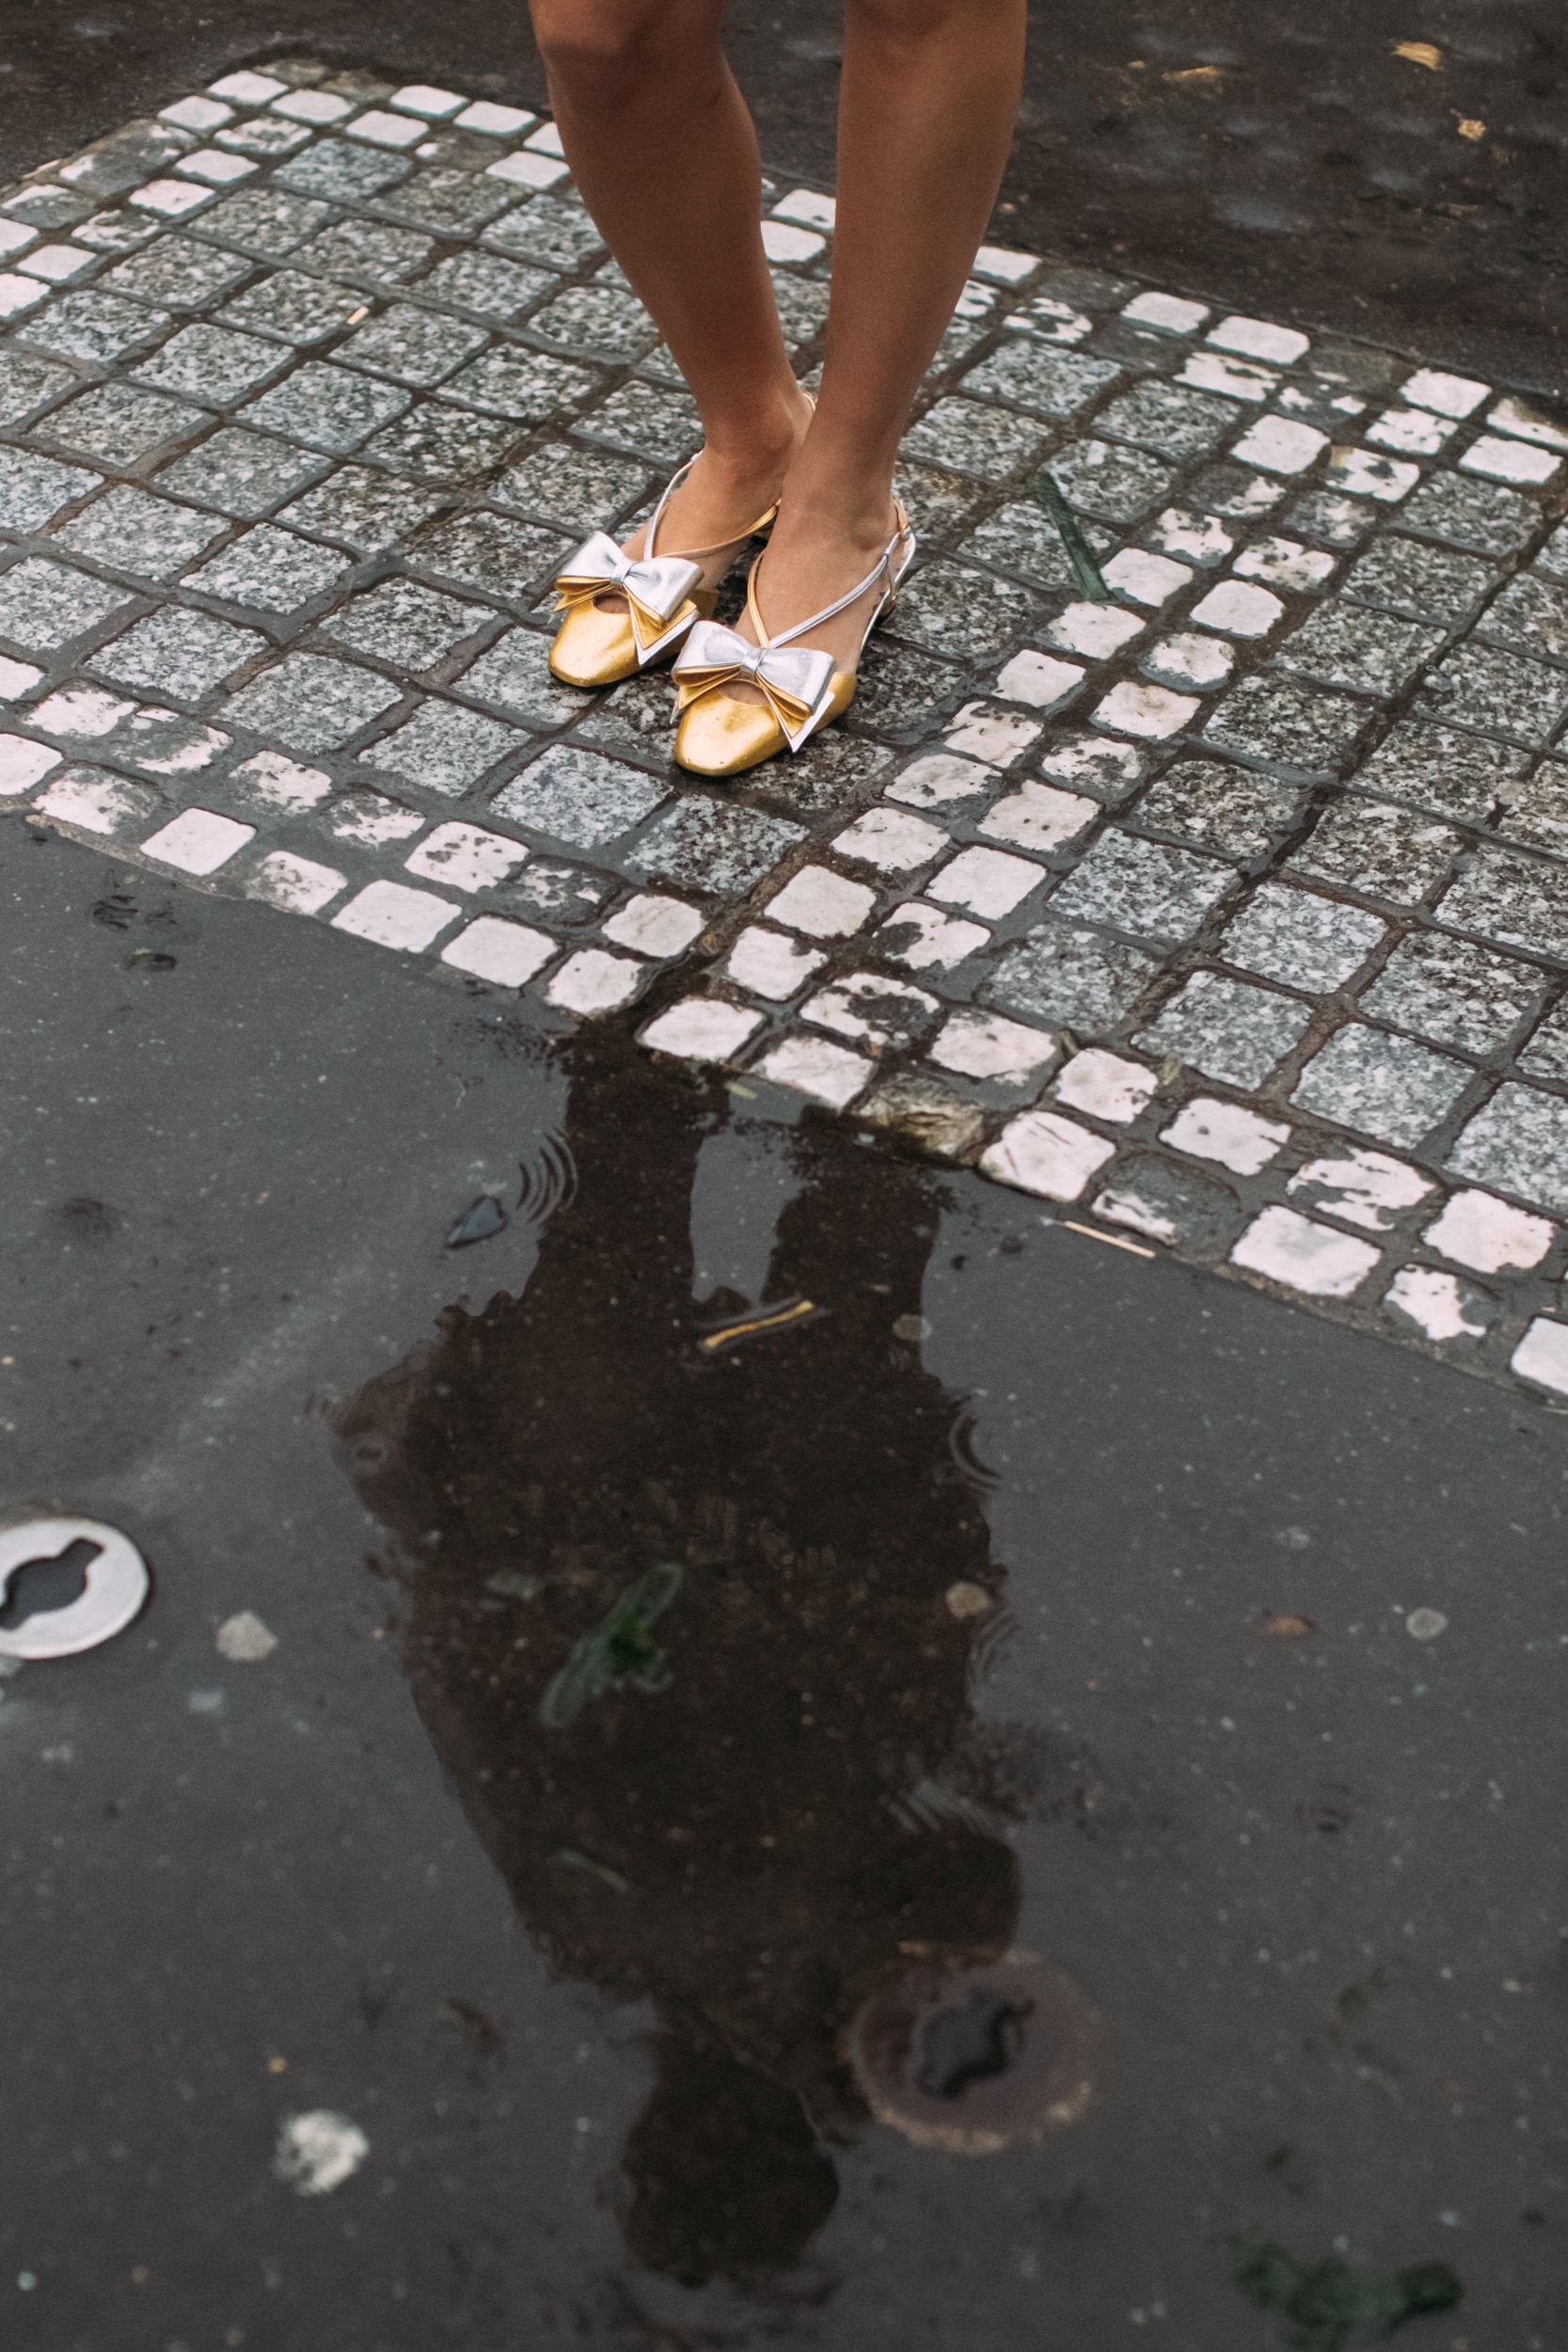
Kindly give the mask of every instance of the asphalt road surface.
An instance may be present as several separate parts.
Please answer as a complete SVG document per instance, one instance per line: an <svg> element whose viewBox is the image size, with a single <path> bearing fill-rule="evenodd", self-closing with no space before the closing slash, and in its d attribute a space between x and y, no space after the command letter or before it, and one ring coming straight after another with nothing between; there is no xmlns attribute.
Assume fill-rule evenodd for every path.
<svg viewBox="0 0 1568 2352"><path fill-rule="evenodd" d="M15 824L1 832L7 1089L5 1411L8 1500L107 1518L143 1546L157 1581L144 1620L94 1656L23 1667L3 1688L8 2152L0 2228L8 2341L39 2352L254 2344L293 2352L499 2352L519 2343L955 2346L1122 2343L1138 2310L1187 2352L1238 2352L1274 2339L1242 2280L1259 2246L1359 2276L1442 2262L1464 2282L1463 2320L1433 2344L1560 2344L1562 1900L1555 1753L1562 1680L1564 1421L1489 1387L1196 1272L1104 1248L973 1177L938 1176L714 1082L673 1083L612 1038L558 1054L461 993L414 989L384 952L307 926L284 957L271 911L159 886ZM1018 2010L1075 2055L1068 2090L1001 2066L997 2153L953 2153L871 2121L844 2044L867 1997L945 1956L948 2014L1002 2031L969 1962L1002 1948L1034 1956ZM546 1724L548 1676L652 1562L673 1558L686 1581L656 1629L668 1669ZM281 2134L319 2115L369 2143L354 2177L310 2197L274 2176ZM749 1301L801 1295L820 1318L707 1360L701 1328ZM456 1252L444 1238L487 1184L513 1209L505 1232ZM944 2122L910 2059L889 2068L894 2110ZM277 1641L265 1658L226 1655L246 1612Z"/></svg>

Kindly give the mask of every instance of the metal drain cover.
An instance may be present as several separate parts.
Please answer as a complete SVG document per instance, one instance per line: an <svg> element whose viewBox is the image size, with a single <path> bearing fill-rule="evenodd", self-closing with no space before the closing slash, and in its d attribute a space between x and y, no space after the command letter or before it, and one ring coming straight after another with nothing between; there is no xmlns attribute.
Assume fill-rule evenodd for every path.
<svg viewBox="0 0 1568 2352"><path fill-rule="evenodd" d="M27 1565L55 1560L76 1544L93 1544L96 1552L86 1567L84 1592L64 1607L33 1613L14 1628L0 1628L0 1655L24 1660L48 1660L77 1654L102 1644L125 1629L140 1611L150 1587L149 1572L139 1551L123 1534L105 1523L76 1518L36 1518L0 1529L0 1597L8 1595L11 1581Z"/></svg>

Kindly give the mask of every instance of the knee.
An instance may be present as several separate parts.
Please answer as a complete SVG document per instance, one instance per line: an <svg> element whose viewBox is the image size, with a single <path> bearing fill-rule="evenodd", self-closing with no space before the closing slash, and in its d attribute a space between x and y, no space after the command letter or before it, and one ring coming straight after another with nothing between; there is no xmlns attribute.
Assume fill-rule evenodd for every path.
<svg viewBox="0 0 1568 2352"><path fill-rule="evenodd" d="M689 9L669 0L533 0L534 33L554 95L578 113L613 112L644 85L667 51L677 50L701 35Z"/></svg>

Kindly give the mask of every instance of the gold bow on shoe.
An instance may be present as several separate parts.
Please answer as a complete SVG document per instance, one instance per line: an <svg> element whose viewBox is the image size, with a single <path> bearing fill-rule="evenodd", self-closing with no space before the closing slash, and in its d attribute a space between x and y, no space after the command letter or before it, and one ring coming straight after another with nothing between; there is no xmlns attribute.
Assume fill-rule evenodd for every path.
<svg viewBox="0 0 1568 2352"><path fill-rule="evenodd" d="M644 659L704 579L701 565L679 556L631 558L603 532L594 532L573 555L554 581L558 611L565 613L593 605L601 595L613 592L626 597L638 654Z"/></svg>
<svg viewBox="0 0 1568 2352"><path fill-rule="evenodd" d="M813 731L832 693L836 666L832 653L804 647L757 645L726 626L711 621L698 621L689 633L673 670L681 711L703 696L740 681L756 685L792 752L797 751Z"/></svg>

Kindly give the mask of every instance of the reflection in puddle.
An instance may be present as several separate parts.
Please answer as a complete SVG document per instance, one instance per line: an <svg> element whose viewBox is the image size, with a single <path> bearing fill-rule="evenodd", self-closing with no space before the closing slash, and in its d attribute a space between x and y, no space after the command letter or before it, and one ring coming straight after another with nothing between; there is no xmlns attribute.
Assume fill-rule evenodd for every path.
<svg viewBox="0 0 1568 2352"><path fill-rule="evenodd" d="M953 1793L974 1782L968 1682L1001 1585L967 1454L952 1445L957 1404L892 1327L917 1311L936 1219L927 1175L827 1134L752 1132L762 1180L730 1215L715 1190L724 1162L745 1185L747 1132L724 1127L713 1095L591 1040L576 1046L562 1184L525 1296L448 1312L430 1349L368 1385L339 1422L351 1474L398 1544L406 1669L423 1723L531 1937L560 1974L657 2010L657 2081L624 2152L626 2241L644 2265L688 2282L748 2276L795 2261L833 2207L838 2184L827 2138L897 2105L873 2061L850 2069L849 2026L919 2000L932 2089L903 2085L958 2134L981 2110L993 2146L1087 2089L1088 2017L1058 1978L1008 1956L1020 1901L1004 1772L989 1770L984 1803ZM697 1340L717 1313L795 1297L826 1313L705 1354ZM695 1266L693 1225L712 1245Z"/></svg>

